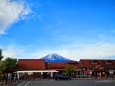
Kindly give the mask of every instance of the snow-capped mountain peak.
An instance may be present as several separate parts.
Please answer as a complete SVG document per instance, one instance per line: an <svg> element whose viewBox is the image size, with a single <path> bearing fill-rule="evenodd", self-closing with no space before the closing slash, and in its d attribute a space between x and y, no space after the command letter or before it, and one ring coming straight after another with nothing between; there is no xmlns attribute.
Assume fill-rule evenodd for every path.
<svg viewBox="0 0 115 86"><path fill-rule="evenodd" d="M45 62L64 62L71 61L69 59L55 53L51 54L49 54L42 58L43 60L44 58Z"/></svg>

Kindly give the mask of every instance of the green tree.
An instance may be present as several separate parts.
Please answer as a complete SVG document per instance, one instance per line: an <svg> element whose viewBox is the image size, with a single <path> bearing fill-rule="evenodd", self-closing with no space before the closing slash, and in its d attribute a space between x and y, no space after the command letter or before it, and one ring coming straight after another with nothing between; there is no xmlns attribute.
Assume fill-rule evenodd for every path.
<svg viewBox="0 0 115 86"><path fill-rule="evenodd" d="M8 71L16 66L17 60L18 59L12 58L7 57L5 60L2 60L3 64L4 64L2 70L3 72ZM6 81L7 84L8 76L8 72L7 74L5 82ZM11 81L14 79L13 72L12 73L12 80Z"/></svg>
<svg viewBox="0 0 115 86"><path fill-rule="evenodd" d="M2 72L6 69L6 63L1 59L3 59L2 50L1 48L0 50L0 81L2 79L2 75L1 77Z"/></svg>
<svg viewBox="0 0 115 86"><path fill-rule="evenodd" d="M16 66L17 60L18 59L8 57L4 60L1 59L3 59L2 50L1 48L0 51L0 70L4 70L6 67L6 69L10 69Z"/></svg>
<svg viewBox="0 0 115 86"><path fill-rule="evenodd" d="M16 66L17 60L18 59L7 57L5 60L6 66L6 70L8 70Z"/></svg>
<svg viewBox="0 0 115 86"><path fill-rule="evenodd" d="M6 62L2 60L1 62L0 60L0 71L2 72L6 69L6 65L7 63Z"/></svg>
<svg viewBox="0 0 115 86"><path fill-rule="evenodd" d="M0 61L3 59L2 50L1 48L0 51Z"/></svg>
<svg viewBox="0 0 115 86"><path fill-rule="evenodd" d="M4 71L6 67L5 68L6 63L3 61L2 62L3 57L2 53L2 49L0 49L0 72Z"/></svg>
<svg viewBox="0 0 115 86"><path fill-rule="evenodd" d="M72 65L67 65L65 68L65 72L70 75L74 72L73 67Z"/></svg>

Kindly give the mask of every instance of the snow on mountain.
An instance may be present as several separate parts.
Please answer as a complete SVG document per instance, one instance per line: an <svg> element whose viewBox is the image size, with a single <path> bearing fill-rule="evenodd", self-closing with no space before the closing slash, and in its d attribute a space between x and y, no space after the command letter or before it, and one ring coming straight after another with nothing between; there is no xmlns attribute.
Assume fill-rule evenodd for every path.
<svg viewBox="0 0 115 86"><path fill-rule="evenodd" d="M62 56L55 53L47 55L41 59L44 59L45 61L46 62L64 62L71 61L71 60Z"/></svg>

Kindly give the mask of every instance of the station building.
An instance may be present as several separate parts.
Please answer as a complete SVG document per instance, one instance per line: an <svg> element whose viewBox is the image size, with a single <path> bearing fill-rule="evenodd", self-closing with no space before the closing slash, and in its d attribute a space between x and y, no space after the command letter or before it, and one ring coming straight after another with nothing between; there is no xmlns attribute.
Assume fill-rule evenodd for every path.
<svg viewBox="0 0 115 86"><path fill-rule="evenodd" d="M91 75L91 77L95 77L97 78L99 73L101 73L102 77L115 76L115 60L111 59L80 59L80 61L76 61L72 60L69 59L56 54L52 54L48 55L42 58L38 59L19 59L17 63L16 67L11 70L10 71L10 72L14 72L18 78L18 79L31 78L39 78L37 77L44 78L48 78L48 74L50 73L50 76L49 77L53 78L56 73L65 73L64 70L65 72L65 68L67 65L71 65L73 66L74 74L74 75L78 75L80 78L80 75Z"/></svg>

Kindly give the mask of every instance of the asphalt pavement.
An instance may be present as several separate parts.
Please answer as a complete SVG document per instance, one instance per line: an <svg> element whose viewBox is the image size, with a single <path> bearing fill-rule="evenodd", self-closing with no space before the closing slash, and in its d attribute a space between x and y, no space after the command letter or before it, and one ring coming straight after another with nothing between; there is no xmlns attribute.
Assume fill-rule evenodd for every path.
<svg viewBox="0 0 115 86"><path fill-rule="evenodd" d="M23 81L12 84L11 86L115 86L115 80L58 80L60 81L52 80L33 80L35 81L32 80L30 81Z"/></svg>

